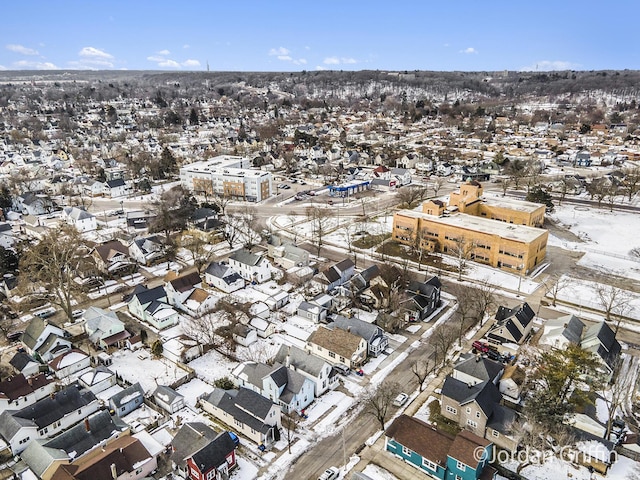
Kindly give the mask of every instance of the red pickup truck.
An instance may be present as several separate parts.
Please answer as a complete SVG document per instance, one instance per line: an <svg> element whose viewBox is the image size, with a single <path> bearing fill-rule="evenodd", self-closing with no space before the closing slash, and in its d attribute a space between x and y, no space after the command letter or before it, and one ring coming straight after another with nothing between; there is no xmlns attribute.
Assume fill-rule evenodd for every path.
<svg viewBox="0 0 640 480"><path fill-rule="evenodd" d="M484 342L478 341L474 341L472 345L473 350L483 353L487 353L491 350L493 351L497 351L497 347L494 346Z"/></svg>

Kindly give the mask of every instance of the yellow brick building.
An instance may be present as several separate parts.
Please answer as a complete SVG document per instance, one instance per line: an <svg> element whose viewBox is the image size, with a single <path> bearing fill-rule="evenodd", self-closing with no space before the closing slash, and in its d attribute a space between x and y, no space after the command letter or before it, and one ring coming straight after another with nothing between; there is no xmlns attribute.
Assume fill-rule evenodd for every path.
<svg viewBox="0 0 640 480"><path fill-rule="evenodd" d="M482 198L482 188L476 181L462 186L460 192L452 193L450 198L453 205L447 208L444 202L431 200L423 203L422 211L404 210L397 212L394 216L392 236L394 240L404 244L418 247L431 252L439 252L456 256L464 255L465 258L509 271L527 274L545 259L548 232L531 225L541 225L544 220L544 206L527 202L520 202L512 200L501 202L502 198L488 202Z"/></svg>

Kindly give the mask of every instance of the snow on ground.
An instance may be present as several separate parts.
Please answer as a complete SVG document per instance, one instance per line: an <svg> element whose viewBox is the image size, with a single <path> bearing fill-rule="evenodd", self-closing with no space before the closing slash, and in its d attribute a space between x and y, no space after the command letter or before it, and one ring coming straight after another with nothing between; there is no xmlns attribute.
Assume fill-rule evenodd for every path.
<svg viewBox="0 0 640 480"><path fill-rule="evenodd" d="M190 406L195 408L197 401L202 397L212 392L214 387L198 378L195 378L190 381L182 385L176 389L177 392L185 397L185 403Z"/></svg>
<svg viewBox="0 0 640 480"><path fill-rule="evenodd" d="M603 311L603 307L599 300L597 291L601 284L594 282L575 278L563 275L559 281L563 286L557 294L558 300L564 301L575 305L579 305L596 310ZM635 319L640 320L640 295L630 291L622 290L624 294L629 300L624 303L624 307L623 316ZM613 315L617 312L612 311ZM623 298L619 295L618 298Z"/></svg>
<svg viewBox="0 0 640 480"><path fill-rule="evenodd" d="M213 384L218 379L226 376L230 376L231 372L238 364L230 361L215 350L211 350L199 358L189 362L188 366L192 368L196 371L196 376L209 384Z"/></svg>
<svg viewBox="0 0 640 480"><path fill-rule="evenodd" d="M134 352L127 350L118 350L112 354L113 365L110 368L124 379L132 383L139 382L146 394L152 393L158 385L171 385L179 379L187 376L188 372L179 367L175 363L163 358L157 359L153 359L150 353L144 350L138 350Z"/></svg>
<svg viewBox="0 0 640 480"><path fill-rule="evenodd" d="M363 473L369 477L373 480L399 480L389 472L378 466L370 463L365 468L362 473Z"/></svg>
<svg viewBox="0 0 640 480"><path fill-rule="evenodd" d="M427 399L420 407L416 413L413 416L418 419L428 423L430 418L430 412L428 407L431 402L439 400L436 397L431 395ZM425 383L428 383L429 380L434 378L430 376Z"/></svg>
<svg viewBox="0 0 640 480"><path fill-rule="evenodd" d="M237 459L238 467L232 472L230 476L230 480L253 480L257 478L258 468L252 463L239 454L236 458Z"/></svg>

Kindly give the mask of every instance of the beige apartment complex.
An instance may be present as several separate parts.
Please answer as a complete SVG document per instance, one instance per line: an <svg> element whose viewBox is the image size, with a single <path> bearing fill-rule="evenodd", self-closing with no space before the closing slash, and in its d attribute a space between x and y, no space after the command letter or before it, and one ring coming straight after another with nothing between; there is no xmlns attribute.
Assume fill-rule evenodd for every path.
<svg viewBox="0 0 640 480"><path fill-rule="evenodd" d="M438 200L423 202L422 211L412 210L401 210L394 215L392 238L403 244L415 246L429 252L439 252L467 258L474 261L510 271L527 274L545 259L548 232L537 227L541 226L544 220L545 206L534 203L501 198L485 199L482 194L482 186L476 182L470 182L461 186L460 192L451 193L449 206Z"/></svg>

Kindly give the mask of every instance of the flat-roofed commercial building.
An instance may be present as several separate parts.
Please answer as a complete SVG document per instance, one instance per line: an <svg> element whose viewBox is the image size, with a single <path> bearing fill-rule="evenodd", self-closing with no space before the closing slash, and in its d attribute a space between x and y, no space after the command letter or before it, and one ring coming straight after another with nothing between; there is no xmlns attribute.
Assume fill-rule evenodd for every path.
<svg viewBox="0 0 640 480"><path fill-rule="evenodd" d="M180 168L180 179L183 186L195 193L207 195L218 195L236 199L254 202L261 202L272 195L272 176L268 171L250 169L251 162L248 158L224 155L186 165Z"/></svg>
<svg viewBox="0 0 640 480"><path fill-rule="evenodd" d="M530 272L545 259L548 231L528 225L540 225L544 219L544 207L530 202L519 202L511 200L499 206L497 198L485 207L480 195L473 199L479 190L474 188L470 195L456 196L452 194L455 207L447 209L446 203L436 200L426 201L422 206L423 211L411 210L403 210L394 214L392 238L400 243L414 246L430 252L439 252L456 256L463 255L467 259L506 270L526 274ZM479 217L462 211L480 212ZM501 208L492 210L494 204ZM490 212L495 212L493 216L489 216ZM472 209L467 207L476 204Z"/></svg>

